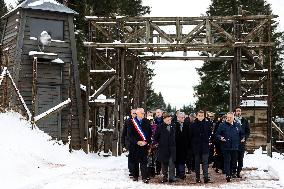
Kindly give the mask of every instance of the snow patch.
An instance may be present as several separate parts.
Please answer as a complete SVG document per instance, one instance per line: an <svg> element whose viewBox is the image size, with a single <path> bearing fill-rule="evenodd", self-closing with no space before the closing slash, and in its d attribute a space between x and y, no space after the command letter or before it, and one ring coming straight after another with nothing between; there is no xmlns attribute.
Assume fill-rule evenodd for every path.
<svg viewBox="0 0 284 189"><path fill-rule="evenodd" d="M51 61L53 63L64 64L64 61L59 58L56 59Z"/></svg>
<svg viewBox="0 0 284 189"><path fill-rule="evenodd" d="M30 51L29 54L30 56L39 55L44 55L57 56L57 54L53 53L49 53L34 51Z"/></svg>
<svg viewBox="0 0 284 189"><path fill-rule="evenodd" d="M45 3L50 3L58 5L60 4L56 1L54 0L39 0L34 2L33 2L27 5L30 7L39 6Z"/></svg>

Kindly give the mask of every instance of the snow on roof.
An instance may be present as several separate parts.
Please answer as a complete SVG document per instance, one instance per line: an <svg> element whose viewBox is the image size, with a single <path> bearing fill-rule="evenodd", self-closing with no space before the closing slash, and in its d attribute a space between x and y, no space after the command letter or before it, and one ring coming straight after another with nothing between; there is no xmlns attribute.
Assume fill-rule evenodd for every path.
<svg viewBox="0 0 284 189"><path fill-rule="evenodd" d="M266 100L242 100L241 105L243 107L267 107L268 105Z"/></svg>
<svg viewBox="0 0 284 189"><path fill-rule="evenodd" d="M64 64L64 61L59 58L56 59L51 61L52 63L63 64Z"/></svg>
<svg viewBox="0 0 284 189"><path fill-rule="evenodd" d="M56 1L54 0L38 0L29 4L27 5L31 7L33 6L37 6L41 5L46 2L52 3L58 5L60 4Z"/></svg>
<svg viewBox="0 0 284 189"><path fill-rule="evenodd" d="M96 99L89 102L91 102L91 103L95 102L96 103L115 103L115 99Z"/></svg>
<svg viewBox="0 0 284 189"><path fill-rule="evenodd" d="M82 84L80 84L80 89L86 92L86 86Z"/></svg>
<svg viewBox="0 0 284 189"><path fill-rule="evenodd" d="M39 55L44 55L57 56L57 54L53 53L49 53L34 51L30 51L29 54L30 56Z"/></svg>
<svg viewBox="0 0 284 189"><path fill-rule="evenodd" d="M2 17L5 17L9 15L13 12L21 8L24 9L29 9L46 11L57 12L71 14L78 14L78 13L62 4L61 4L55 0L26 0L17 6L5 15Z"/></svg>
<svg viewBox="0 0 284 189"><path fill-rule="evenodd" d="M105 100L106 98L106 96L102 94L98 96L97 99L101 100Z"/></svg>

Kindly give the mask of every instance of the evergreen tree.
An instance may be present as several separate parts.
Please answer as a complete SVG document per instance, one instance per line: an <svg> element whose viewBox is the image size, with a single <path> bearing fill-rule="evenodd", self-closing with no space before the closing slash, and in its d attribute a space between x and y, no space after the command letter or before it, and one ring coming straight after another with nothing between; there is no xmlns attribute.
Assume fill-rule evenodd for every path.
<svg viewBox="0 0 284 189"><path fill-rule="evenodd" d="M197 69L199 75L201 79L201 83L195 87L196 94L195 94L198 99L196 105L198 109L202 109L206 108L207 110L216 112L221 111L227 111L229 108L229 96L230 90L229 86L230 82L230 66L231 62L220 62L213 61L209 62L205 62L203 66L199 69ZM210 16L223 16L236 15L238 12L238 7L242 6L243 10L249 11L248 13L253 15L264 14L269 14L272 12L271 9L270 4L263 0L212 0L207 13ZM281 62L282 60L280 55L283 54L281 43L283 36L282 32L276 32L277 23L273 23L272 32L272 41L276 43L276 47L274 47L272 51L273 77L273 93L274 113L279 115L280 111L283 106L284 100L283 93L284 95L283 80L283 71ZM229 31L233 28L225 28Z"/></svg>
<svg viewBox="0 0 284 189"><path fill-rule="evenodd" d="M183 112L188 115L193 112L194 112L194 108L193 105L191 105L185 106L185 105L179 110L182 112Z"/></svg>

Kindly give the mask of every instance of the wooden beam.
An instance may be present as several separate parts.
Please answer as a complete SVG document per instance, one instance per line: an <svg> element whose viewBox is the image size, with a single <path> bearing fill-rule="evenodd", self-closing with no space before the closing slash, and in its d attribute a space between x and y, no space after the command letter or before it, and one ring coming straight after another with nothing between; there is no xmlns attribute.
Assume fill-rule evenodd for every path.
<svg viewBox="0 0 284 189"><path fill-rule="evenodd" d="M84 136L84 130L83 113L83 109L81 95L80 82L78 65L77 56L76 43L75 39L75 35L74 31L75 31L73 20L73 16L71 15L68 16L68 22L69 28L70 34L69 32L70 37L72 57L72 62L71 66L73 66L74 82L76 98L76 102L77 102L76 107L78 115L79 127L80 131L80 135L81 145L83 144Z"/></svg>
<svg viewBox="0 0 284 189"><path fill-rule="evenodd" d="M235 42L234 37L223 29L223 28L216 23L215 23L211 21L212 22L210 22L213 27L217 29L217 31L221 33L225 38L225 39L229 39L231 42Z"/></svg>
<svg viewBox="0 0 284 189"><path fill-rule="evenodd" d="M124 37L124 41L127 43L133 41L131 40L135 40L140 36L142 37L141 35L145 34L146 30L146 27L143 27L133 33L130 33ZM145 36L145 35L143 36L144 38Z"/></svg>
<svg viewBox="0 0 284 189"><path fill-rule="evenodd" d="M181 40L181 43L188 43L189 39L193 37L191 36L194 36L195 33L195 37L198 30L199 32L200 28L204 28L201 26L204 26L205 22L204 20L203 22L202 22L196 26L193 30L188 33L186 37Z"/></svg>
<svg viewBox="0 0 284 189"><path fill-rule="evenodd" d="M100 73L111 74L115 74L116 72L116 70L112 69L110 70L90 70L90 73Z"/></svg>
<svg viewBox="0 0 284 189"><path fill-rule="evenodd" d="M213 42L211 34L211 27L210 22L207 18L206 21L206 40L207 44L211 44Z"/></svg>
<svg viewBox="0 0 284 189"><path fill-rule="evenodd" d="M262 77L258 82L257 82L248 89L242 96L246 97L247 96L253 94L254 91L255 93L255 90L259 88L262 84L264 84L265 81L267 81L267 76Z"/></svg>
<svg viewBox="0 0 284 189"><path fill-rule="evenodd" d="M112 35L111 37L106 30L96 23L95 22L91 22L93 26L99 30L109 41L113 41Z"/></svg>
<svg viewBox="0 0 284 189"><path fill-rule="evenodd" d="M144 48L148 48L150 53L151 51L150 49L156 48L160 48L161 53L165 49L171 49L172 51L176 51L180 50L181 51L185 50L192 51L199 51L195 49L202 49L206 50L208 48L214 49L215 48L217 49L222 48L223 50L232 48L237 47L257 48L264 47L274 46L275 43L271 42L266 42L258 43L260 42L234 43L235 44L229 43L217 43L213 44L195 43L182 43L176 44L170 43L100 43L88 42L84 42L84 46L87 47L92 47L100 49L107 48L116 48L135 49L139 50Z"/></svg>
<svg viewBox="0 0 284 189"><path fill-rule="evenodd" d="M248 42L250 40L252 40L256 37L258 37L257 32L258 34L259 30L263 28L268 21L268 19L264 19L266 20L261 21L261 23L252 30L243 40L243 41Z"/></svg>
<svg viewBox="0 0 284 189"><path fill-rule="evenodd" d="M264 69L264 67L259 61L259 59L254 58L257 56L258 58L257 54L256 56L251 53L247 48L242 48L242 51L244 55L248 58L249 62L257 65L260 69Z"/></svg>
<svg viewBox="0 0 284 189"><path fill-rule="evenodd" d="M115 76L113 76L105 82L94 94L89 97L89 100L93 100L97 98L106 88L110 85L115 78Z"/></svg>
<svg viewBox="0 0 284 189"><path fill-rule="evenodd" d="M27 14L25 9L22 9L20 17L20 24L17 37L17 42L15 51L16 51L15 59L13 64L14 68L13 76L15 84L18 86L19 76L20 71L21 67L21 59L23 48L24 43L25 27L26 29Z"/></svg>
<svg viewBox="0 0 284 189"><path fill-rule="evenodd" d="M171 43L175 42L174 41L170 36L167 36L169 35L165 32L155 24L154 23L150 23L151 27L158 32L161 36L162 37Z"/></svg>
<svg viewBox="0 0 284 189"><path fill-rule="evenodd" d="M67 100L61 103L50 109L45 112L41 113L41 114L34 117L34 121L37 122L45 118L46 118L52 114L53 114L60 111L61 110L67 106L68 106L69 103L71 103L71 99L69 97Z"/></svg>
<svg viewBox="0 0 284 189"><path fill-rule="evenodd" d="M119 18L101 17L91 16L87 16L84 18L88 21L105 22L115 22L118 20L126 22L137 22L150 21L154 22L154 21L158 22L158 21L162 22L167 21L176 22L177 19L185 21L201 20L205 20L208 19L214 21L229 21L234 22L234 20L244 20L242 21L251 20L256 20L271 19L279 17L275 15L251 15L247 16L239 15L234 15L232 16L210 16L190 17L125 17Z"/></svg>
<svg viewBox="0 0 284 189"><path fill-rule="evenodd" d="M209 61L226 61L233 60L234 56L225 56L213 57L201 56L193 57L195 56L190 57L178 56L180 57L174 56L139 56L139 59L144 60L185 60L183 61L192 60ZM247 60L247 59L243 57L242 60Z"/></svg>

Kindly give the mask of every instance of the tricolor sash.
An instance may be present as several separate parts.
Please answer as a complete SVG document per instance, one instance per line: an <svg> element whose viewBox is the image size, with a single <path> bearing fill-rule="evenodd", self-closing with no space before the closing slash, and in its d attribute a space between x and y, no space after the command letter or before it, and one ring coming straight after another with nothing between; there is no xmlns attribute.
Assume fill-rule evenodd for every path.
<svg viewBox="0 0 284 189"><path fill-rule="evenodd" d="M145 135L140 126L140 124L137 119L133 118L132 117L132 122L135 128L139 135L142 139L144 141L146 141L146 139Z"/></svg>

